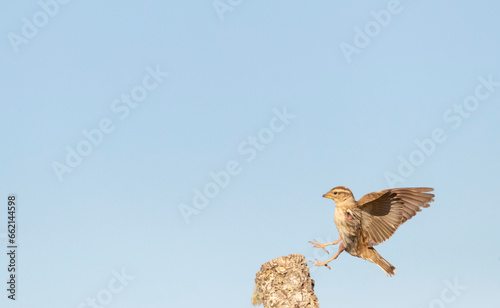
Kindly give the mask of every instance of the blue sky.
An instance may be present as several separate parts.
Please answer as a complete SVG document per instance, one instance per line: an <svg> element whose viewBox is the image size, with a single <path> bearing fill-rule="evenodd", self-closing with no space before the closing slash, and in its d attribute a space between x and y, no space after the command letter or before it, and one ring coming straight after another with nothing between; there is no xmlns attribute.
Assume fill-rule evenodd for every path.
<svg viewBox="0 0 500 308"><path fill-rule="evenodd" d="M499 306L500 260L498 241L500 210L497 204L500 143L500 75L499 4L494 1L317 1L313 2L257 1L65 1L4 2L0 15L0 80L1 124L0 183L4 205L0 207L0 238L2 251L6 251L7 195L18 194L18 264L17 301L1 298L2 307L250 307L255 274L263 263L286 254L301 253L309 260L328 258L307 241L331 241L339 237L333 222L334 203L320 196L336 185L349 186L356 197L391 187L434 186L435 202L405 225L376 250L397 268L396 277L388 278L377 266L344 253L331 264L331 270L309 266L321 307L444 307ZM1 282L7 282L8 255L0 254Z"/></svg>

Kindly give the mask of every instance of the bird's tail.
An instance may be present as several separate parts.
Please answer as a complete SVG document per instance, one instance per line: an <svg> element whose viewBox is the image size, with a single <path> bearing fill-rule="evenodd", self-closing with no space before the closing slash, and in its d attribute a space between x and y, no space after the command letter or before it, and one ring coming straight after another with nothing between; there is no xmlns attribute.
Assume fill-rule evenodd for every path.
<svg viewBox="0 0 500 308"><path fill-rule="evenodd" d="M370 247L369 249L371 253L367 260L372 262L376 264L383 270L384 270L387 275L392 276L396 273L396 268L383 258L374 248Z"/></svg>

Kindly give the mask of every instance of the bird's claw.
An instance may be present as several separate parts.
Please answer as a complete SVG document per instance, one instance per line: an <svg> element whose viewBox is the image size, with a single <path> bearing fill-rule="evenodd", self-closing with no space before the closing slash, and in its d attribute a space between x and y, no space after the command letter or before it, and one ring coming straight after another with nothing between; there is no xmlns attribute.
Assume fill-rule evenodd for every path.
<svg viewBox="0 0 500 308"><path fill-rule="evenodd" d="M315 239L313 243L313 241L310 241L308 242L314 245L314 248L322 248L328 255L329 253L329 251L325 248L325 244L322 244L318 242Z"/></svg>
<svg viewBox="0 0 500 308"><path fill-rule="evenodd" d="M327 265L329 264L325 262L321 262L317 260L313 261L310 261L314 264L319 267L321 266L325 266L326 267L330 270L331 269L329 265Z"/></svg>

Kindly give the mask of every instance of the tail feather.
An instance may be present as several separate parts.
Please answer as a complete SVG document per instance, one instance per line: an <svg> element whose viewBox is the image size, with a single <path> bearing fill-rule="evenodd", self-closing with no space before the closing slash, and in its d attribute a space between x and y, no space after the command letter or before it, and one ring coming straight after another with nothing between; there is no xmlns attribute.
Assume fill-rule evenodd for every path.
<svg viewBox="0 0 500 308"><path fill-rule="evenodd" d="M383 258L376 250L371 247L369 248L371 252L370 256L366 259L378 265L387 275L391 276L395 275L396 271L396 268Z"/></svg>

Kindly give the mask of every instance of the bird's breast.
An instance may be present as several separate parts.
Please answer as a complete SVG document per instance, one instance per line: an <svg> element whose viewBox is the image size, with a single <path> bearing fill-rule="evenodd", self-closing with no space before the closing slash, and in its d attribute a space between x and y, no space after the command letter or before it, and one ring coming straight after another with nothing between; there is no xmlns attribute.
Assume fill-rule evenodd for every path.
<svg viewBox="0 0 500 308"><path fill-rule="evenodd" d="M334 217L334 221L338 230L340 236L343 242L347 252L352 253L355 249L358 243L358 236L360 231L361 223L361 214L359 209L355 208L336 207Z"/></svg>

